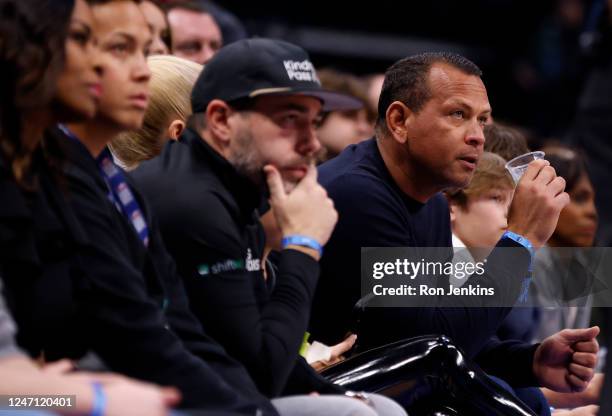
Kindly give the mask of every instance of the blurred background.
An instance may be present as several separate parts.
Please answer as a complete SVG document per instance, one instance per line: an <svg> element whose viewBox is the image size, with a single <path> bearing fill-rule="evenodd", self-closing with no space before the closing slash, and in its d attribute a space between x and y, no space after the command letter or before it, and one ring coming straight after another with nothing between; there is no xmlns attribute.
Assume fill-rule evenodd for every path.
<svg viewBox="0 0 612 416"><path fill-rule="evenodd" d="M464 2L441 0L400 2L383 0L361 5L356 2L333 2L317 0L298 2L274 0L255 3L229 0L216 2L237 15L250 35L281 38L301 45L309 51L317 67L331 67L361 75L383 72L391 63L405 56L424 51L449 50L465 55L482 68L496 119L500 119L533 129L538 136L556 136L565 133L574 114L578 95L588 67L589 45L586 38L597 28L606 2L591 0L530 1L526 0L475 0Z"/></svg>

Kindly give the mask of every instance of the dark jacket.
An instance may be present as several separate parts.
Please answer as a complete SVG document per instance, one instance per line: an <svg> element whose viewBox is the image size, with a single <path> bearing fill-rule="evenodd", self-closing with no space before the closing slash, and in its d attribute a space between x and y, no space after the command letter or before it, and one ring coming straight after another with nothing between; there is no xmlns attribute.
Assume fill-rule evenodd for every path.
<svg viewBox="0 0 612 416"><path fill-rule="evenodd" d="M181 280L175 273L173 262L166 252L155 224L143 200L135 193L150 230L150 242L148 248L144 246L131 225L107 198L107 188L94 159L80 143L67 138L59 130L53 132L53 138L65 144L68 159L59 188L55 182L43 180L39 194L54 196L44 198L45 206L31 215L39 223L35 227L38 266L43 275L21 277L22 280L31 279L27 287L15 285L14 304L31 306L36 320L20 319L24 314L15 314L21 338L27 340L25 347L33 354L43 349L46 358L66 357L76 359L91 351L111 370L133 377L179 388L183 397L182 406L255 414L258 408L269 414L277 414L271 404L257 390L245 369L237 362L229 357L219 345L203 334L201 327L189 311ZM43 337L38 329L59 326L67 328L64 332ZM46 253L45 247L52 247L55 258ZM37 219L45 211L44 223Z"/></svg>
<svg viewBox="0 0 612 416"><path fill-rule="evenodd" d="M319 265L309 256L293 249L280 252L276 277L264 280L262 258L266 238L257 211L262 199L262 190L252 182L239 174L230 163L214 150L192 130L187 129L178 142L169 142L159 157L143 164L131 174L150 202L159 220L164 239L178 266L179 274L183 276L191 307L207 331L248 368L260 389L271 397L278 395L285 386L291 372L294 368L309 317L310 306L318 277ZM303 375L292 375L306 383L291 392L309 393L314 390L341 391L325 382L300 358L295 371Z"/></svg>
<svg viewBox="0 0 612 416"><path fill-rule="evenodd" d="M6 163L0 160L0 257L0 274L4 278L7 303L18 326L17 341L20 347L34 357L41 357L50 362L64 357L79 358L88 351L87 342L81 331L86 328L82 316L77 313L79 306L77 293L81 291L83 272L76 260L74 253L89 244L89 240L72 212L67 205L55 180L57 172L49 168L40 149L33 155L29 179L22 185L17 185Z"/></svg>

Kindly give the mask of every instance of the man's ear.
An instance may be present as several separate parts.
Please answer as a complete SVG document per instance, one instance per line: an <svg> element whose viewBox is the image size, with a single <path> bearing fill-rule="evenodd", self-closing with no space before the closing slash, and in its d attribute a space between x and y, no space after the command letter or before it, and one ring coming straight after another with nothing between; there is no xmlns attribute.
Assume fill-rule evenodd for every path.
<svg viewBox="0 0 612 416"><path fill-rule="evenodd" d="M408 130L407 126L414 114L410 108L400 101L395 101L389 105L386 112L386 122L389 132L398 143L405 143L408 138Z"/></svg>
<svg viewBox="0 0 612 416"><path fill-rule="evenodd" d="M186 125L184 121L180 120L176 120L172 121L169 127L167 133L168 137L172 140L177 140L184 130Z"/></svg>
<svg viewBox="0 0 612 416"><path fill-rule="evenodd" d="M230 145L231 129L229 121L229 117L233 113L233 109L225 102L221 100L215 99L208 104L205 114L206 118L206 129L211 133L218 145L225 147Z"/></svg>

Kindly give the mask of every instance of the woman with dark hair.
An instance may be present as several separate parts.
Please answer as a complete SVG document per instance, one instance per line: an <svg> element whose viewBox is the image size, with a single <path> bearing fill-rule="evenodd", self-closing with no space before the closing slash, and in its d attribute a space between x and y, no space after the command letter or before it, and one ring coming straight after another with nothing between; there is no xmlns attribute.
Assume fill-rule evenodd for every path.
<svg viewBox="0 0 612 416"><path fill-rule="evenodd" d="M76 119L93 116L96 109L96 88L99 88L99 77L94 66L84 71L83 57L90 53L91 43L91 27L83 17L88 13L77 13L85 7L79 1L76 8L73 0L43 1L24 1L2 0L0 4L1 17L0 24L0 37L3 41L0 50L0 67L3 75L0 79L0 88L2 95L0 118L0 148L4 163L8 163L15 180L23 185L30 160L42 137L44 129L54 124L59 119ZM72 8L77 12L71 20Z"/></svg>
<svg viewBox="0 0 612 416"><path fill-rule="evenodd" d="M598 214L595 204L595 191L589 176L584 158L581 152L574 148L559 144L550 144L544 146L542 150L546 153L546 158L555 169L558 175L562 176L566 181L566 188L571 196L570 204L561 212L558 224L552 236L548 242L548 246L567 247L589 247L594 245L598 222Z"/></svg>
<svg viewBox="0 0 612 416"><path fill-rule="evenodd" d="M542 340L551 334L564 329L585 328L589 326L592 311L593 295L597 288L597 282L591 279L590 267L597 262L598 251L589 251L588 248L595 245L595 237L598 225L598 215L595 203L595 191L591 181L584 156L579 149L558 143L544 144L545 157L558 174L566 180L566 190L570 196L570 202L561 212L555 230L544 248L537 253L534 265L534 278L531 295L541 316L534 326L534 341ZM596 374L584 393L562 394L543 389L545 395L552 406L559 408L573 408L577 406L596 405L603 380L602 374ZM573 409L578 414L587 414L585 408Z"/></svg>
<svg viewBox="0 0 612 416"><path fill-rule="evenodd" d="M584 158L578 150L561 144L550 144L543 147L547 159L558 174L566 180L566 189L570 196L570 203L561 211L558 223L545 249L536 257L534 286L536 298L542 315L535 334L535 339L542 339L564 328L579 328L588 327L590 320L592 299L582 275L575 267L580 263L588 264L587 251L582 249L594 245L598 222L598 215L595 205L595 192L589 177ZM573 261L571 270L565 259L568 253L572 254Z"/></svg>
<svg viewBox="0 0 612 416"><path fill-rule="evenodd" d="M21 394L32 395L71 394L78 398L61 412L115 415L125 414L160 415L167 413L167 405L178 400L176 392L128 380L119 376L76 373L66 374L43 372L26 357L25 351L43 361L75 356L73 350L46 354L57 338L79 335L67 333L66 321L72 321L73 290L78 286L71 265L73 250L83 242L57 181L62 176L58 168L62 160L60 148L51 140L42 141L45 129L60 121L80 121L94 116L100 91L100 56L94 45L91 10L84 0L0 0L0 88L2 95L0 106L0 254L0 286L4 286L7 302L19 328L17 339L19 346L15 345L15 324L0 292L0 394Z"/></svg>

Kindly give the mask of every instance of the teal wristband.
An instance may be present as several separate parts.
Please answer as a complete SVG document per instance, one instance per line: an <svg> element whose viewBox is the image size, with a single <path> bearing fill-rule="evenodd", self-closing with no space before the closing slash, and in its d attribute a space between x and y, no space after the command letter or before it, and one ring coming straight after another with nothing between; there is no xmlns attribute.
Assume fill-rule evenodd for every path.
<svg viewBox="0 0 612 416"><path fill-rule="evenodd" d="M280 246L284 249L289 245L295 245L310 248L318 251L320 257L323 253L323 247L317 241L312 238L306 236L300 235L290 235L283 238Z"/></svg>
<svg viewBox="0 0 612 416"><path fill-rule="evenodd" d="M104 416L106 409L106 405L107 399L101 384L100 382L93 382L92 385L94 395L93 399L92 410L90 414L92 416Z"/></svg>

